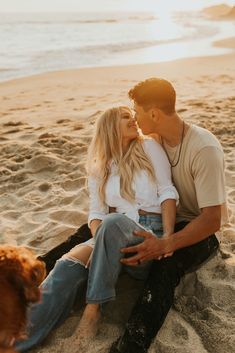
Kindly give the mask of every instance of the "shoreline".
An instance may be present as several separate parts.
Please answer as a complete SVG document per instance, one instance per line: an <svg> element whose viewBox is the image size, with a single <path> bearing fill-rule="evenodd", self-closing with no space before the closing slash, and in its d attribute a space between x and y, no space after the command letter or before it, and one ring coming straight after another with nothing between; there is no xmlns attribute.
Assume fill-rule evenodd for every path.
<svg viewBox="0 0 235 353"><path fill-rule="evenodd" d="M218 64L218 60L222 60L228 62L235 57L235 52L232 40L234 39L233 37L213 43L218 46L223 47L225 41L227 44L227 49L231 49L231 52L229 53L217 55L203 56L199 56L183 58L167 61L152 62L148 63L133 64L121 65L99 66L90 67L72 68L62 70L58 70L48 71L31 75L9 79L8 80L0 81L0 87L9 84L27 80L33 78L42 78L47 76L63 75L75 73L81 73L82 76L90 72L97 74L100 71L106 71L110 74L110 71L117 71L124 72L130 70L132 75L134 69L144 69L148 66L153 70L156 66L160 70L164 70L168 65L169 68L176 67L182 65L186 65L187 69L191 62L193 64L198 63L196 64L203 63L208 64L209 60L214 62L214 63ZM200 68L197 68L197 74L203 73L205 70L204 66ZM210 65L206 65L209 72L214 72L214 66ZM230 65L235 67L235 64ZM193 75L195 74L192 72L190 73ZM223 67L223 65L220 66Z"/></svg>
<svg viewBox="0 0 235 353"><path fill-rule="evenodd" d="M157 65L177 62L179 61L192 60L206 58L210 58L223 57L229 55L233 55L235 52L235 37L228 37L218 40L214 40L211 44L212 48L216 48L226 50L226 52L219 54L203 55L188 57L184 57L166 60L162 60L150 62L138 63L132 63L113 65L114 64L99 66L87 66L75 68L59 69L52 70L38 73L31 74L5 79L0 79L0 85L6 83L10 81L25 79L25 78L49 74L56 72L65 72L70 71L85 70L113 68L130 67L134 66L153 65ZM0 72L8 72L12 70L8 68L0 68ZM146 48L141 48L136 50L137 53L146 50ZM154 50L155 46L147 48L149 50Z"/></svg>

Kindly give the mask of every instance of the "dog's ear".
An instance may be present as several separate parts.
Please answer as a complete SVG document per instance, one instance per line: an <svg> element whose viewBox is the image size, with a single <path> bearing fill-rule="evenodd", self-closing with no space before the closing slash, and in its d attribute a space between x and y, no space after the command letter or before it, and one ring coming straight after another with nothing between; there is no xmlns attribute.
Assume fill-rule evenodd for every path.
<svg viewBox="0 0 235 353"><path fill-rule="evenodd" d="M30 270L28 278L24 285L24 293L26 301L32 303L36 302L40 300L40 291L39 287L38 287L43 280L45 276L46 272L45 264L41 261L39 260L35 260L35 264Z"/></svg>
<svg viewBox="0 0 235 353"><path fill-rule="evenodd" d="M26 304L27 303L34 303L40 300L40 291L39 286L40 284L43 280L45 276L46 272L45 265L42 261L38 260L35 260L35 264L31 267L27 266L25 269L23 264L23 271L19 273L15 273L14 278L12 275L10 280L14 281L16 286L21 293Z"/></svg>
<svg viewBox="0 0 235 353"><path fill-rule="evenodd" d="M39 286L45 277L46 275L46 267L44 262L40 260L36 259L35 261L35 265L32 267L30 275L31 280L35 285Z"/></svg>
<svg viewBox="0 0 235 353"><path fill-rule="evenodd" d="M23 293L24 291L24 297L27 303L35 303L39 301L41 297L41 293L39 288L38 287L24 286Z"/></svg>

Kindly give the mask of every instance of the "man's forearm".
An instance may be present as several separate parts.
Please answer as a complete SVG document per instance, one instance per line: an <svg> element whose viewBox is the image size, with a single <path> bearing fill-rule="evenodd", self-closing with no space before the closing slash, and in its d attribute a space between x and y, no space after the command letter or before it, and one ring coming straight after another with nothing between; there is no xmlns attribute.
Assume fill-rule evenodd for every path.
<svg viewBox="0 0 235 353"><path fill-rule="evenodd" d="M166 199L161 205L162 214L163 230L164 235L169 235L173 233L174 233L174 229L176 218L176 201L173 199Z"/></svg>
<svg viewBox="0 0 235 353"><path fill-rule="evenodd" d="M220 226L221 210L220 206L213 206L215 207L210 207L206 209L197 217L181 230L175 233L174 232L174 236L168 239L171 250L172 251L192 245L201 241L205 239L210 235L214 233L219 230Z"/></svg>
<svg viewBox="0 0 235 353"><path fill-rule="evenodd" d="M155 237L151 232L142 231L135 231L134 234L144 238L144 241L138 245L130 246L121 250L122 253L135 253L135 255L121 260L123 264L135 266L140 262L161 258L163 256L168 255L177 250L197 243L205 239L210 235L216 232L220 228L221 210L221 206L213 206L202 209L202 213L181 230L170 235L160 238Z"/></svg>

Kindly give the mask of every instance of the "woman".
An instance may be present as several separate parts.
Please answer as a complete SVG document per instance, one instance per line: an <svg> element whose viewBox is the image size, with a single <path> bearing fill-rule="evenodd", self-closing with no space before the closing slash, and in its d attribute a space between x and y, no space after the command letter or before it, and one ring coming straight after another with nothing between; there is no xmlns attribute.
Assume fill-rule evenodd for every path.
<svg viewBox="0 0 235 353"><path fill-rule="evenodd" d="M81 335L85 332L91 333L96 330L101 304L115 298L115 285L122 266L120 260L123 256L119 250L123 247L143 241L141 237L136 237L133 232L144 227L151 230L157 236L168 235L173 232L175 217L175 207L178 194L172 183L169 163L165 154L160 145L150 139L145 139L139 136L138 129L129 107L119 107L107 110L97 121L95 133L88 154L88 182L90 194L90 210L88 222L94 238L77 246L61 258L42 285L43 294L42 303L33 307L30 314L31 327L29 329L29 339L24 342L19 342L16 347L18 351L23 351L42 341L56 324L63 322L72 309L77 294L88 278L87 295L87 305L80 324ZM126 269L135 277L143 279L147 276L149 263ZM115 208L116 213L109 214L110 208ZM162 229L161 212L163 217L163 227Z"/></svg>

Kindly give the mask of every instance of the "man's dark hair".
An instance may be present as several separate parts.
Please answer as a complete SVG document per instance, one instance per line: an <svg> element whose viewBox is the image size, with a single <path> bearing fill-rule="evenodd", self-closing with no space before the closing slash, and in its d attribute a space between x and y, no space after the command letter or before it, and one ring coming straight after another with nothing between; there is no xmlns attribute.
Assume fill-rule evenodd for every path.
<svg viewBox="0 0 235 353"><path fill-rule="evenodd" d="M161 109L164 113L169 114L174 114L175 110L176 93L174 88L170 82L164 79L156 78L149 78L139 83L135 86L128 92L129 98L135 101L138 105L142 106L145 111L149 110L151 107L155 107Z"/></svg>

